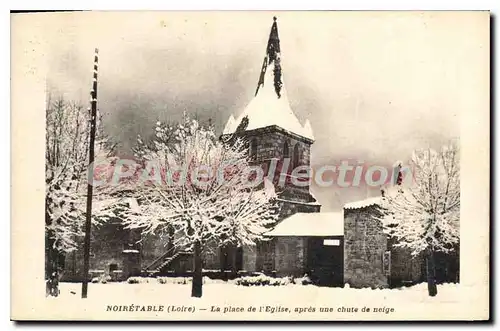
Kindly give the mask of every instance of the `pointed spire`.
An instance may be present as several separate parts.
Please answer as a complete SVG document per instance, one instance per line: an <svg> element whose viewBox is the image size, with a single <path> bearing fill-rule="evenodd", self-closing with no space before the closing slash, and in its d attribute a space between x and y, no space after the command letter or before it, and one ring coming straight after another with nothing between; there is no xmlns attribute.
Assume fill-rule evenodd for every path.
<svg viewBox="0 0 500 331"><path fill-rule="evenodd" d="M266 55L264 59L255 95L257 95L260 87L264 85L265 76L268 66L273 65L274 83L274 87L277 97L280 98L281 96L281 88L283 84L281 77L280 50L280 43L277 24L277 19L274 15L272 25L266 50Z"/></svg>
<svg viewBox="0 0 500 331"><path fill-rule="evenodd" d="M278 32L277 22L277 18L273 16L273 25L272 25L270 34L267 47L267 53L269 62L267 63L270 64L275 60L279 60L280 46L280 42Z"/></svg>
<svg viewBox="0 0 500 331"><path fill-rule="evenodd" d="M234 122L230 117L223 132L230 133L235 133L241 131L249 131L267 127L274 126L281 128L287 131L309 139L314 140L310 123L305 123L303 126L292 110L289 103L285 85L283 79L280 61L280 43L277 26L276 17L272 26L259 80L255 96L248 104Z"/></svg>

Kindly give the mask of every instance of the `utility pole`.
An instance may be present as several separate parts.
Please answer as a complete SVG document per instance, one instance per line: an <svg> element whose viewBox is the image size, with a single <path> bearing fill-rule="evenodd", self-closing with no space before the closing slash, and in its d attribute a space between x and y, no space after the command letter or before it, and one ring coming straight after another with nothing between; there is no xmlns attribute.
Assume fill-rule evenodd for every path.
<svg viewBox="0 0 500 331"><path fill-rule="evenodd" d="M96 130L97 104L97 85L98 63L98 50L96 47L95 52L94 59L93 80L92 89L90 93L91 97L90 137L89 142L89 155L88 178L87 196L86 215L85 227L84 248L84 254L83 277L81 297L83 298L87 298L88 286L89 264L90 254L90 246L91 224L92 211L93 181L94 175L93 171L94 153L94 149Z"/></svg>

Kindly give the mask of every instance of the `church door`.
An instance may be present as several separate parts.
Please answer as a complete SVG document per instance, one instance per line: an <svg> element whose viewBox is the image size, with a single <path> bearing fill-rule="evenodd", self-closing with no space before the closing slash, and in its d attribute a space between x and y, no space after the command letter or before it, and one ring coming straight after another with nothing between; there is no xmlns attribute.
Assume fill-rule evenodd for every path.
<svg viewBox="0 0 500 331"><path fill-rule="evenodd" d="M308 238L308 258L307 268L310 273L310 276L313 282L321 286L343 286L343 245L341 239L329 239L313 237Z"/></svg>

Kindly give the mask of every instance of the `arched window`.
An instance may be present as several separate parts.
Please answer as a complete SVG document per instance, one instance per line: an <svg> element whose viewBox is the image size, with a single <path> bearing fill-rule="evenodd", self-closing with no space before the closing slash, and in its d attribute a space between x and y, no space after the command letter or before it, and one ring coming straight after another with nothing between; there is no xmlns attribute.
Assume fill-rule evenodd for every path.
<svg viewBox="0 0 500 331"><path fill-rule="evenodd" d="M294 147L293 156L292 165L294 169L300 165L300 148L299 143L296 143Z"/></svg>
<svg viewBox="0 0 500 331"><path fill-rule="evenodd" d="M289 146L288 141L285 141L283 148L283 159L286 159L290 157L289 148Z"/></svg>
<svg viewBox="0 0 500 331"><path fill-rule="evenodd" d="M252 161L256 161L257 157L257 139L253 138L250 144L250 150L249 152L250 158Z"/></svg>

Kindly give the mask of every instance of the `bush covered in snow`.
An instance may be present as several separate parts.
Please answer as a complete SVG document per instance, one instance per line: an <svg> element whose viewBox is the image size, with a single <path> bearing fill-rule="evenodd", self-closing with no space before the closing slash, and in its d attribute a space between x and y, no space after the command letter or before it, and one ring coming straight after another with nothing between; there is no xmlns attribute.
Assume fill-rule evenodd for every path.
<svg viewBox="0 0 500 331"><path fill-rule="evenodd" d="M99 276L91 278L91 283L100 283L105 284L113 280L111 278L109 275L104 275L104 274Z"/></svg>
<svg viewBox="0 0 500 331"><path fill-rule="evenodd" d="M213 279L207 276L204 276L203 279L203 283L206 284L221 284L234 283L234 280L229 280L217 279Z"/></svg>
<svg viewBox="0 0 500 331"><path fill-rule="evenodd" d="M193 278L189 277L158 277L157 280L160 284L191 284ZM209 277L205 276L203 278L203 284L223 284L228 282L220 279L213 279Z"/></svg>
<svg viewBox="0 0 500 331"><path fill-rule="evenodd" d="M156 282L156 278L148 277L130 277L127 279L127 283L132 284L137 284L152 283Z"/></svg>
<svg viewBox="0 0 500 331"><path fill-rule="evenodd" d="M203 276L203 284L232 284L244 286L284 286L292 284L301 285L308 285L313 283L306 273L303 277L297 278L290 276L279 278L271 277L260 273L254 276L245 276L237 278L233 280L214 279L207 276ZM126 282L129 284L171 284L186 285L192 283L192 277L168 277L164 276L162 277L129 277ZM96 277L91 281L97 283L107 283L100 278Z"/></svg>
<svg viewBox="0 0 500 331"><path fill-rule="evenodd" d="M192 283L192 277L131 277L127 279L127 283L132 284L145 284L149 283L154 284L152 283L167 284L173 284L184 285ZM204 276L203 281L204 284L223 284L229 282L222 280L218 279L214 279Z"/></svg>
<svg viewBox="0 0 500 331"><path fill-rule="evenodd" d="M158 283L163 284L190 284L192 280L190 277L157 277L156 279Z"/></svg>
<svg viewBox="0 0 500 331"><path fill-rule="evenodd" d="M247 286L284 286L292 284L304 285L313 284L307 275L300 278L295 278L290 276L279 278L275 278L262 274L255 276L248 276L235 279L234 282L236 285Z"/></svg>
<svg viewBox="0 0 500 331"><path fill-rule="evenodd" d="M300 278L296 278L295 281L296 284L307 285L313 284L313 283L309 276L307 274Z"/></svg>
<svg viewBox="0 0 500 331"><path fill-rule="evenodd" d="M107 275L105 276L104 276L100 278L100 282L103 284L105 284L112 281L112 277L108 275Z"/></svg>

